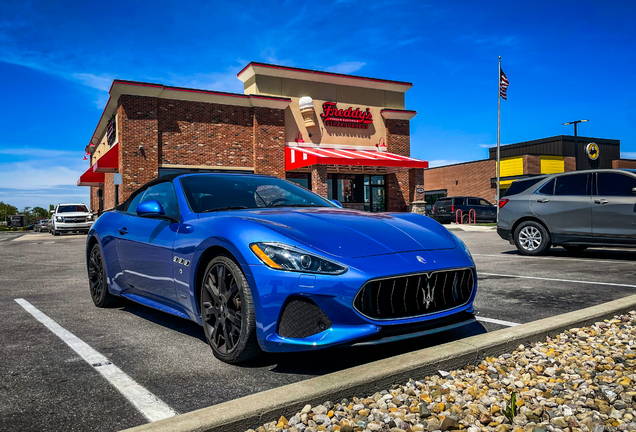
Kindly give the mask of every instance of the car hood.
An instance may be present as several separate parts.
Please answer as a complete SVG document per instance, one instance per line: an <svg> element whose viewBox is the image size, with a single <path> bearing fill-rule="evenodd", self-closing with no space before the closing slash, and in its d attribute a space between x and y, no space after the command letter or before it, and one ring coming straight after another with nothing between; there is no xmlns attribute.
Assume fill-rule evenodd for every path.
<svg viewBox="0 0 636 432"><path fill-rule="evenodd" d="M61 213L56 213L55 216L68 217L74 217L87 216L90 214L86 212L63 212Z"/></svg>
<svg viewBox="0 0 636 432"><path fill-rule="evenodd" d="M457 246L449 235L448 231L436 222L420 215L408 214L384 214L325 208L282 208L256 211L242 212L242 218L258 223L293 240L331 255L341 257L360 257L423 250L451 249Z"/></svg>

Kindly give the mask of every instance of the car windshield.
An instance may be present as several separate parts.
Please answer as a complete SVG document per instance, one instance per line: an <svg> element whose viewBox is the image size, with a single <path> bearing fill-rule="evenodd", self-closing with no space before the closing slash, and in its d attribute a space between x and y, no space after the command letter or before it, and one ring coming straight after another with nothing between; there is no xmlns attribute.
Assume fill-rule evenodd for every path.
<svg viewBox="0 0 636 432"><path fill-rule="evenodd" d="M60 205L57 210L57 213L72 212L88 212L88 210L86 206L82 205Z"/></svg>
<svg viewBox="0 0 636 432"><path fill-rule="evenodd" d="M281 179L267 177L247 176L232 174L202 174L198 175L183 176L180 180L185 196L192 211L198 213L228 210L281 207L335 207L331 203L319 196L299 186Z"/></svg>

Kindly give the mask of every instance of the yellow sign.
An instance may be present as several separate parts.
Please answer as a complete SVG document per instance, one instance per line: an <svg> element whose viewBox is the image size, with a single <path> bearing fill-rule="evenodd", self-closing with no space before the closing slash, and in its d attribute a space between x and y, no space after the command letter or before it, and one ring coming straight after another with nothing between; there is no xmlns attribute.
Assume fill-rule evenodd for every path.
<svg viewBox="0 0 636 432"><path fill-rule="evenodd" d="M599 156L599 148L597 144L592 142L593 143L589 143L586 147L586 153L590 160L597 160Z"/></svg>

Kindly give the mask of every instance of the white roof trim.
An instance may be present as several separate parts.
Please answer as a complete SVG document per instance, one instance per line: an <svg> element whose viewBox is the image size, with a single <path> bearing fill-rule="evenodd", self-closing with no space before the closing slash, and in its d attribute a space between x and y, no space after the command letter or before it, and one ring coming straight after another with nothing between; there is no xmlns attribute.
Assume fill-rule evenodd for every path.
<svg viewBox="0 0 636 432"><path fill-rule="evenodd" d="M238 74L238 79L245 82L256 75L261 75L316 82L321 82L331 84L384 90L404 93L412 87L411 83L384 80L371 78L351 76L326 72L305 70L273 65L250 64Z"/></svg>

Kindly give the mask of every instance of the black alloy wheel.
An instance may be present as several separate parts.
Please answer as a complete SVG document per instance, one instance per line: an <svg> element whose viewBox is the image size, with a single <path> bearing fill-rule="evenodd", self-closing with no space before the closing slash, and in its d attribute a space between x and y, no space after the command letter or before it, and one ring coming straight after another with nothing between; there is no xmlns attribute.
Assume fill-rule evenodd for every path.
<svg viewBox="0 0 636 432"><path fill-rule="evenodd" d="M256 330L254 308L250 289L243 273L238 265L230 257L223 255L219 255L210 261L206 269L202 283L200 298L201 315L206 338L216 357L225 362L232 364L244 362L258 355L260 351L256 337Z"/></svg>
<svg viewBox="0 0 636 432"><path fill-rule="evenodd" d="M118 300L117 296L112 295L108 290L107 280L103 261L100 249L98 244L95 244L90 251L88 266L89 286L91 296L94 303L97 307L108 307L116 304Z"/></svg>
<svg viewBox="0 0 636 432"><path fill-rule="evenodd" d="M462 224L470 224L470 216L468 215L464 215L462 218Z"/></svg>

